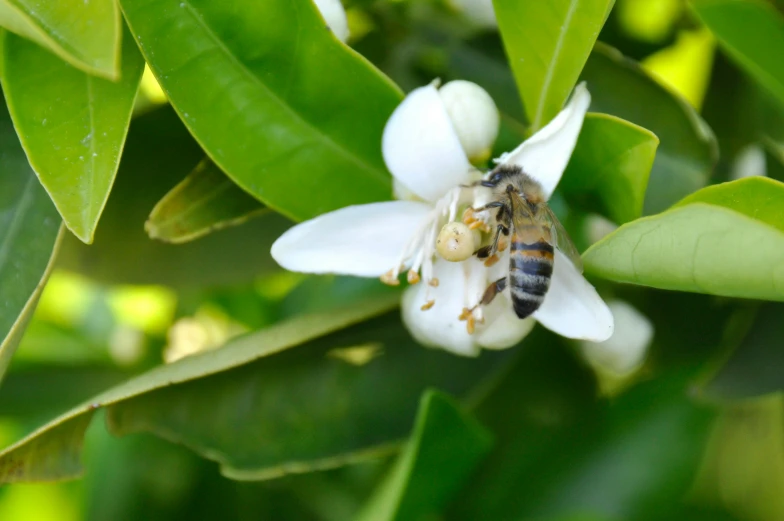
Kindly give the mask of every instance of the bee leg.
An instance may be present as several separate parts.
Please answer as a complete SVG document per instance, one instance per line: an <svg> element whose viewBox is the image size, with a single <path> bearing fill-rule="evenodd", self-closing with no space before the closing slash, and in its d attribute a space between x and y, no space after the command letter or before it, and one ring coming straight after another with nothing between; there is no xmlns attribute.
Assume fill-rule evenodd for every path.
<svg viewBox="0 0 784 521"><path fill-rule="evenodd" d="M508 227L503 224L498 224L494 238L492 244L478 249L475 253L479 259L485 259L492 256L498 251L498 244L501 234L508 235L509 231Z"/></svg>
<svg viewBox="0 0 784 521"><path fill-rule="evenodd" d="M458 317L460 321L466 321L466 327L469 334L473 334L477 320L474 311L481 306L488 305L492 302L497 295L505 290L507 286L507 278L503 277L490 284L483 294L483 295L478 304L471 308L464 308L462 312ZM483 322L482 317L478 321Z"/></svg>

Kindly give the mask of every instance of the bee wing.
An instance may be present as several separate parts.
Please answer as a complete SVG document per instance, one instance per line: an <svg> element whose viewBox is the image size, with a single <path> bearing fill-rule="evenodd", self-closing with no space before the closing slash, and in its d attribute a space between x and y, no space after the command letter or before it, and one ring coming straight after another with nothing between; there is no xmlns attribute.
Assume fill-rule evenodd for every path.
<svg viewBox="0 0 784 521"><path fill-rule="evenodd" d="M542 205L542 214L544 219L550 224L553 237L553 242L558 249L568 257L579 272L583 273L583 266L580 253L572 241L565 229L551 209L547 205Z"/></svg>

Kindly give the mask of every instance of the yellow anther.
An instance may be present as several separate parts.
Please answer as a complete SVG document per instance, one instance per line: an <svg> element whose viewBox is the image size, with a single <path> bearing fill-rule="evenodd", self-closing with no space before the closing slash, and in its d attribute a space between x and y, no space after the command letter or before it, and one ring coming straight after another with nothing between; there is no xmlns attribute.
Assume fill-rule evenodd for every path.
<svg viewBox="0 0 784 521"><path fill-rule="evenodd" d="M423 304L420 309L423 311L426 311L430 309L434 306L435 302L435 300L430 300Z"/></svg>
<svg viewBox="0 0 784 521"><path fill-rule="evenodd" d="M439 285L439 279L434 277L428 281L428 284L433 287L438 287Z"/></svg>
<svg viewBox="0 0 784 521"><path fill-rule="evenodd" d="M399 286L400 282L396 275L394 270L390 270L384 274L380 278L381 282L387 285L392 286Z"/></svg>
<svg viewBox="0 0 784 521"><path fill-rule="evenodd" d="M484 262L485 267L490 267L496 264L500 259L497 254L493 254L493 255L487 258Z"/></svg>
<svg viewBox="0 0 784 521"><path fill-rule="evenodd" d="M471 229L471 230L483 228L485 224L481 221L477 220L472 222L467 226Z"/></svg>
<svg viewBox="0 0 784 521"><path fill-rule="evenodd" d="M416 284L420 282L420 277L418 273L412 269L410 269L407 274L407 280L409 284Z"/></svg>
<svg viewBox="0 0 784 521"><path fill-rule="evenodd" d="M469 335L472 335L475 331L475 320L473 316L471 316L467 318L466 329Z"/></svg>
<svg viewBox="0 0 784 521"><path fill-rule="evenodd" d="M458 318L460 321L464 321L468 319L472 314L472 310L464 307L461 313Z"/></svg>

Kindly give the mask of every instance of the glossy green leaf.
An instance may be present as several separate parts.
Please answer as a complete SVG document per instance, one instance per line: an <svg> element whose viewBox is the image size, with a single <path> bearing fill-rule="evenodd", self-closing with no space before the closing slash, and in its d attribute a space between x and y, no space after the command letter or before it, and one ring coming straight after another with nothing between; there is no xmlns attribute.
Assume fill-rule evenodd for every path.
<svg viewBox="0 0 784 521"><path fill-rule="evenodd" d="M210 159L203 159L186 178L163 197L153 209L145 225L148 235L152 238L172 243L183 243L200 237L216 230L239 224L266 211L262 204L242 190L233 182Z"/></svg>
<svg viewBox="0 0 784 521"><path fill-rule="evenodd" d="M690 495L691 502L725 508L742 520L764 521L783 518L784 514L784 497L780 492L784 486L784 397L780 392L755 399L740 401L726 405L723 409L713 428L700 470Z"/></svg>
<svg viewBox="0 0 784 521"><path fill-rule="evenodd" d="M217 2L206 0L164 0L152 3L142 0L120 0L123 10L140 48L175 109L212 160L248 193L290 218L301 220L347 205L390 199L392 186L381 156L381 136L384 124L401 97L399 90L382 74L330 33L313 3L307 0L236 0Z"/></svg>
<svg viewBox="0 0 784 521"><path fill-rule="evenodd" d="M334 335L233 370L181 385L166 388L117 404L108 411L110 428L117 434L149 432L192 448L204 456L219 461L224 475L237 480L255 480L275 478L284 474L313 471L388 454L409 434L415 413L417 399L426 388L435 387L463 397L498 371L509 358L510 352L488 353L477 360L458 357L441 350L425 349L412 341L395 312Z"/></svg>
<svg viewBox="0 0 784 521"><path fill-rule="evenodd" d="M554 0L546 2L513 0L494 0L493 4L506 51L533 132L546 124L560 111L572 90L615 0Z"/></svg>
<svg viewBox="0 0 784 521"><path fill-rule="evenodd" d="M1 380L15 351L45 283L57 250L61 220L45 191L38 182L28 163L4 106L0 106L0 176L0 296L0 376Z"/></svg>
<svg viewBox="0 0 784 521"><path fill-rule="evenodd" d="M489 450L492 444L492 435L474 419L468 415L449 397L434 391L427 391L421 400L414 430L402 453L369 502L355 519L359 521L389 521L396 520L415 521L439 513L446 503L466 480L478 462Z"/></svg>
<svg viewBox="0 0 784 521"><path fill-rule="evenodd" d="M43 2L35 0L0 0L0 26L42 45L70 64L87 73L115 80L120 77L122 23L119 6L114 0L59 0L55 2Z"/></svg>
<svg viewBox="0 0 784 521"><path fill-rule="evenodd" d="M673 290L688 291L734 297L784 301L784 184L767 178L755 177L708 187L686 198L669 211L626 224L591 247L583 256L587 271L611 280Z"/></svg>
<svg viewBox="0 0 784 521"><path fill-rule="evenodd" d="M172 245L150 239L144 231L144 224L155 204L193 169L203 157L203 152L167 105L132 120L121 166L93 245L87 246L68 234L64 239L58 265L102 282L113 284L161 284L179 288L194 288L244 283L262 274L279 268L269 255L271 243L290 226L290 222L277 214L269 213L237 226L218 231L199 240L180 245Z"/></svg>
<svg viewBox="0 0 784 521"><path fill-rule="evenodd" d="M219 373L224 373L233 368L246 369L252 361L278 353L308 340L331 333L384 312L396 305L397 299L386 297L316 315L301 316L284 323L232 341L221 349L181 359L174 363L157 367L124 383L96 396L45 425L0 454L0 482L52 480L78 476L81 471L79 457L84 433L97 409L157 390L184 384L190 381ZM227 425L234 432L247 432ZM205 422L210 416L202 416Z"/></svg>
<svg viewBox="0 0 784 521"><path fill-rule="evenodd" d="M615 117L602 114L587 114L576 146L559 187L571 201L582 203L585 207L600 208L605 216L620 224L633 220L641 216L648 179L659 141L655 135L643 128Z"/></svg>
<svg viewBox="0 0 784 521"><path fill-rule="evenodd" d="M84 242L90 243L115 178L143 68L143 59L129 37L124 48L121 80L116 83L89 75L69 65L38 45L11 33L6 33L3 48L3 59L0 77L15 127L31 164L60 212L67 227Z"/></svg>
<svg viewBox="0 0 784 521"><path fill-rule="evenodd" d="M693 404L687 397L688 379L679 374L669 374L635 387L609 401L596 398L591 379L582 363L566 348L554 340L531 342L515 366L477 409L476 417L496 435L496 445L471 481L456 498L446 518L458 520L489 519L585 520L600 519L670 519L661 515L673 509L688 490L697 471L714 414L710 409Z"/></svg>
<svg viewBox="0 0 784 521"><path fill-rule="evenodd" d="M756 310L750 320L746 317L749 312L739 314L734 321L742 324L729 324L743 330L737 345L726 361L706 384L703 390L708 397L724 400L728 400L758 397L766 394L784 390L784 375L780 370L781 359L784 354L784 323L781 319L784 315L784 303L765 303Z"/></svg>
<svg viewBox="0 0 784 521"><path fill-rule="evenodd" d="M650 214L662 211L682 198L705 185L717 160L718 154L715 138L711 130L689 104L676 95L671 93L654 80L635 62L621 55L617 50L597 43L582 73L581 80L585 80L592 95L591 110L617 116L651 131L659 138L660 142L650 175L644 206L644 214Z"/></svg>
<svg viewBox="0 0 784 521"><path fill-rule="evenodd" d="M773 95L784 105L784 62L781 58L784 53L784 16L768 3L760 0L692 0L691 4L698 17L711 31L725 51L747 72Z"/></svg>

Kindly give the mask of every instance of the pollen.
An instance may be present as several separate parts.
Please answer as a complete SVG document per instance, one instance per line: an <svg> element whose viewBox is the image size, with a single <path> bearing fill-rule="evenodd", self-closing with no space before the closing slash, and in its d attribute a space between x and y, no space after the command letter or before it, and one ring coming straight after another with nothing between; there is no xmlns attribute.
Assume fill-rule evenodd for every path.
<svg viewBox="0 0 784 521"><path fill-rule="evenodd" d="M434 277L428 281L428 284L433 287L438 287L439 285L439 279Z"/></svg>
<svg viewBox="0 0 784 521"><path fill-rule="evenodd" d="M496 264L500 259L498 255L497 254L493 254L493 255L487 258L484 262L484 266L486 267L490 267Z"/></svg>
<svg viewBox="0 0 784 521"><path fill-rule="evenodd" d="M412 269L410 269L407 274L407 280L409 284L415 284L419 283L421 279L420 278L419 273Z"/></svg>
<svg viewBox="0 0 784 521"><path fill-rule="evenodd" d="M435 300L428 300L428 301L420 307L421 311L426 311L430 309L434 306L435 302Z"/></svg>
<svg viewBox="0 0 784 521"><path fill-rule="evenodd" d="M461 313L458 318L460 321L464 321L468 319L472 314L472 310L468 308L464 307Z"/></svg>
<svg viewBox="0 0 784 521"><path fill-rule="evenodd" d="M475 332L475 328L476 322L473 316L469 316L466 322L466 329L468 334L471 335Z"/></svg>
<svg viewBox="0 0 784 521"><path fill-rule="evenodd" d="M396 275L395 270L390 270L384 274L380 278L381 282L387 285L392 286L399 286L400 282Z"/></svg>

